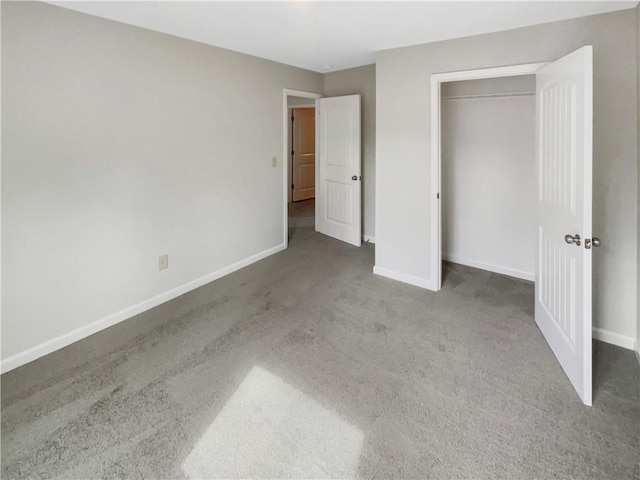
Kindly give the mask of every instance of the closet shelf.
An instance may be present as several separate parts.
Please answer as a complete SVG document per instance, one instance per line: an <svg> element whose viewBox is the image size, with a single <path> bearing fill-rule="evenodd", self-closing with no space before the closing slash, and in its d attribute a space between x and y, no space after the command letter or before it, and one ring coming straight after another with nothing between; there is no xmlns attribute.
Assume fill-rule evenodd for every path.
<svg viewBox="0 0 640 480"><path fill-rule="evenodd" d="M443 99L448 100L478 99L485 98L503 98L512 97L531 96L535 95L535 91L531 92L517 92L507 93L509 92L501 93L484 94L466 95L462 95L444 96Z"/></svg>

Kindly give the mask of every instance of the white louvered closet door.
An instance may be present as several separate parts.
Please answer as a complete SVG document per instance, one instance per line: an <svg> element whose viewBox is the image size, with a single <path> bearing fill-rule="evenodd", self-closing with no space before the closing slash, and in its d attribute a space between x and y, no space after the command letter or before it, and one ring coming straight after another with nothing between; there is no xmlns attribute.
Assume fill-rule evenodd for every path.
<svg viewBox="0 0 640 480"><path fill-rule="evenodd" d="M538 236L535 293L535 321L584 404L592 405L592 253L591 243L592 223L592 48L588 45L540 69L537 75L537 152L536 156L538 177L537 208Z"/></svg>

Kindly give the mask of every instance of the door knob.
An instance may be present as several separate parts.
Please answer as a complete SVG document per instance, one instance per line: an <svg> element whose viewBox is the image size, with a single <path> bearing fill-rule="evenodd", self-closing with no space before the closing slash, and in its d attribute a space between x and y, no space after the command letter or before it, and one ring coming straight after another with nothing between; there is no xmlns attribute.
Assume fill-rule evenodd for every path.
<svg viewBox="0 0 640 480"><path fill-rule="evenodd" d="M359 178L355 175L354 175L351 177L353 181L359 180L357 179Z"/></svg>
<svg viewBox="0 0 640 480"><path fill-rule="evenodd" d="M579 234L572 235L570 234L566 234L564 238L566 243L571 244L575 244L576 246L580 246L581 244L581 238Z"/></svg>
<svg viewBox="0 0 640 480"><path fill-rule="evenodd" d="M591 247L592 244L593 246L594 247L599 247L601 244L601 242L599 238L598 237L594 237L590 239L585 239L585 249L590 249Z"/></svg>

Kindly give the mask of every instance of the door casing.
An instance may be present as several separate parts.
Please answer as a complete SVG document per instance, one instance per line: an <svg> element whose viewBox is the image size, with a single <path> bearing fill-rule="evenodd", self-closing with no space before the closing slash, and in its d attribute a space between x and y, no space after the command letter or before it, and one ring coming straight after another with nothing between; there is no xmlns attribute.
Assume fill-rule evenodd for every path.
<svg viewBox="0 0 640 480"><path fill-rule="evenodd" d="M441 84L445 82L506 77L535 74L539 69L548 64L547 62L452 72L440 73L431 75L431 142L430 185L432 198L430 210L430 235L431 245L429 254L432 267L432 275L427 288L434 291L440 291L442 284L442 222L440 197L441 187L441 164L442 160L441 141Z"/></svg>
<svg viewBox="0 0 640 480"><path fill-rule="evenodd" d="M283 175L282 179L283 189L283 243L285 250L288 246L288 201L290 189L288 166L289 151L289 115L288 96L308 98L314 101L317 99L324 98L323 94L292 89L283 88L283 127L282 168ZM316 153L318 140L317 131L317 120L316 123ZM316 168L316 180L317 178L317 166ZM316 111L316 119L317 117L317 109Z"/></svg>

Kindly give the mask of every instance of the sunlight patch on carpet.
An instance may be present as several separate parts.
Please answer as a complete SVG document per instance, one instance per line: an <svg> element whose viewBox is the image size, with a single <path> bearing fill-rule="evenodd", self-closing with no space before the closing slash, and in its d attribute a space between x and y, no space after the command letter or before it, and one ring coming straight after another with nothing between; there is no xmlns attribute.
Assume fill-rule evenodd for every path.
<svg viewBox="0 0 640 480"><path fill-rule="evenodd" d="M183 473L189 478L351 478L356 476L363 439L363 432L279 378L256 365L249 373L206 431L182 464Z"/></svg>

